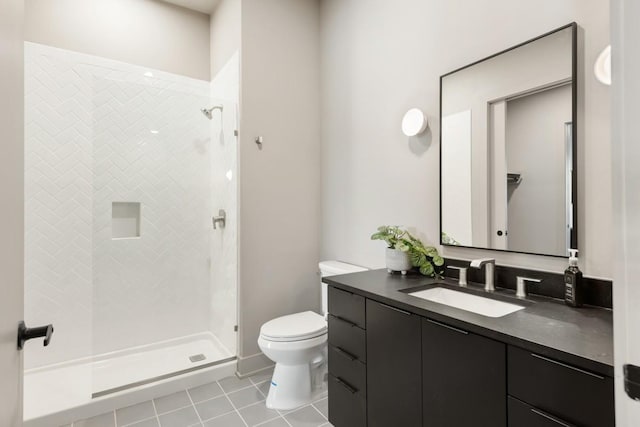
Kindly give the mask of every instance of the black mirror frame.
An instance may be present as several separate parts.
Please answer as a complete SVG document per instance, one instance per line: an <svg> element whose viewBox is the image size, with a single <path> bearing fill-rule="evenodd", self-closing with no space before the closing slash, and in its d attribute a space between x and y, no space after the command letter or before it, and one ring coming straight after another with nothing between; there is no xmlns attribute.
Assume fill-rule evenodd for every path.
<svg viewBox="0 0 640 427"><path fill-rule="evenodd" d="M440 76L439 99L439 169L439 185L440 235L440 244L447 247L466 248L488 250L502 252L536 255L568 259L569 255L562 255L548 254L481 247L456 245L448 244L443 242L442 215L442 168L442 89L443 79L452 74L503 54L555 33L571 28L572 32L572 127L572 192L571 201L572 205L573 225L571 232L571 248L578 249L578 176L577 154L579 128L578 121L578 27L576 21L568 24L484 58L459 68Z"/></svg>

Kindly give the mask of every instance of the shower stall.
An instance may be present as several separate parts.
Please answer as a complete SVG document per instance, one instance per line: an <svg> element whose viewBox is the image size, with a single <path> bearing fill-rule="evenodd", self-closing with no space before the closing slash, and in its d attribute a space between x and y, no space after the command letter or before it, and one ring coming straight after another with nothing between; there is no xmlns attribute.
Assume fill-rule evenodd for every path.
<svg viewBox="0 0 640 427"><path fill-rule="evenodd" d="M24 409L26 426L57 425L187 387L201 385L235 372L237 301L236 295L237 238L236 158L237 113L237 58L212 83L97 57L31 43L25 43L25 321L30 325L53 323L55 332L48 348L29 342L25 354ZM212 219L222 208L226 213L225 221L214 229Z"/></svg>

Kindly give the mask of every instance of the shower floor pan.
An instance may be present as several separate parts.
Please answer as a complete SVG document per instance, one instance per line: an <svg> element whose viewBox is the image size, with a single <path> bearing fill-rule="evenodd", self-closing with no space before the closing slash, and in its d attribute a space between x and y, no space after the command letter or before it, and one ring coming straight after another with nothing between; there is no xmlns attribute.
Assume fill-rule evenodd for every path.
<svg viewBox="0 0 640 427"><path fill-rule="evenodd" d="M90 417L120 407L134 404L177 391L207 383L232 375L236 369L236 357L211 333L201 333L172 340L38 368L25 371L24 382L24 427L47 427L68 423L75 419Z"/></svg>

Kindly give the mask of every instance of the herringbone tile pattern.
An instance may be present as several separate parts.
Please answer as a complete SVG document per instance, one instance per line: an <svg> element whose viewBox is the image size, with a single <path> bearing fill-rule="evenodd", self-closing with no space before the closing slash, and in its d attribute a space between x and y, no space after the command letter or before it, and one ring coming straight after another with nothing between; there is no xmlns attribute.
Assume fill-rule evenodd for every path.
<svg viewBox="0 0 640 427"><path fill-rule="evenodd" d="M209 83L155 71L152 77L140 67L26 42L25 63L25 142L26 273L25 318L31 324L53 323L57 331L46 352L34 347L25 355L28 368L180 336L206 329L209 313L211 185L210 124L198 110L209 103ZM129 240L111 240L111 204L114 200L142 202L142 238Z"/></svg>
<svg viewBox="0 0 640 427"><path fill-rule="evenodd" d="M94 333L101 338L94 343L94 351L98 354L202 331L207 328L209 312L209 240L211 236L211 191L209 161L209 123L198 110L209 98L108 79L94 79L93 241ZM141 202L142 212L140 239L112 240L111 235L111 205L113 201Z"/></svg>

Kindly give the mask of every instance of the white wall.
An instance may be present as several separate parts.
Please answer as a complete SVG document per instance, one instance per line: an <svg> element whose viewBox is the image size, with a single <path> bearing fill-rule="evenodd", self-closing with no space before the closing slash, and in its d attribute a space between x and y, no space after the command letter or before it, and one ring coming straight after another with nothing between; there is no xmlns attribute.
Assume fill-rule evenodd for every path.
<svg viewBox="0 0 640 427"><path fill-rule="evenodd" d="M25 40L117 60L205 80L210 79L209 20L208 15L156 0L25 0Z"/></svg>
<svg viewBox="0 0 640 427"><path fill-rule="evenodd" d="M322 200L323 206L322 258L338 259L372 267L384 267L384 252L381 244L369 241L370 234L381 224L402 224L416 229L420 237L433 244L439 242L439 169L438 156L439 75L576 20L585 30L585 62L582 70L584 107L579 111L585 129L579 136L579 236L583 270L589 275L610 276L612 260L609 123L608 90L597 83L591 70L597 54L609 42L608 1L547 0L523 2L484 0L471 2L410 0L389 1L323 0L321 11L322 33ZM460 248L445 248L445 256L465 258L492 256L500 263L563 271L567 260ZM419 140L408 140L400 132L401 117L411 107L421 107L431 121L431 132Z"/></svg>
<svg viewBox="0 0 640 427"><path fill-rule="evenodd" d="M212 80L220 72L234 55L237 55L240 48L241 24L241 0L222 0L217 6L210 18L210 50L211 62L210 67Z"/></svg>
<svg viewBox="0 0 640 427"><path fill-rule="evenodd" d="M445 233L458 244L465 246L471 246L473 242L472 235L472 180L471 176L472 170L472 110L466 110L442 117L442 126L443 140L448 142L443 147L441 161L443 169L454 172L442 175L442 193L447 196L442 197L442 211L448 213L443 217L442 228Z"/></svg>
<svg viewBox="0 0 640 427"><path fill-rule="evenodd" d="M19 0L5 0L0 3L0 92L2 96L0 103L0 137L2 141L0 151L0 198L3 208L0 218L0 233L2 240L0 247L0 287L2 291L2 301L0 305L0 392L0 426L22 426L22 353L16 350L17 323L23 319L23 296L24 200L23 184L24 180L23 108L24 102L23 79L23 45L22 38L23 2ZM35 344L30 342L29 347Z"/></svg>
<svg viewBox="0 0 640 427"><path fill-rule="evenodd" d="M506 110L506 156L502 153L509 173L521 173L522 182L517 185L507 185L502 175L502 186L507 188L508 200L501 203L507 205L508 217L508 248L512 250L537 253L566 254L567 248L566 153L565 123L571 122L572 102L572 85L565 85L508 101Z"/></svg>
<svg viewBox="0 0 640 427"><path fill-rule="evenodd" d="M92 351L93 324L92 249L92 196L91 89L92 77L90 72L84 81L75 71L77 56L61 50L30 43L25 43L25 231L25 321L37 324L53 323L56 334L47 348L35 347L25 354L25 365L27 369L90 355Z"/></svg>
<svg viewBox="0 0 640 427"><path fill-rule="evenodd" d="M320 146L319 99L320 95L319 30L319 2L315 0L243 0L242 5L240 182L240 286L240 371L244 373L260 367L267 362L259 353L257 342L260 326L266 321L278 316L307 309L318 310L320 306L318 269L320 233ZM264 138L263 149L259 150L253 139L260 135Z"/></svg>

